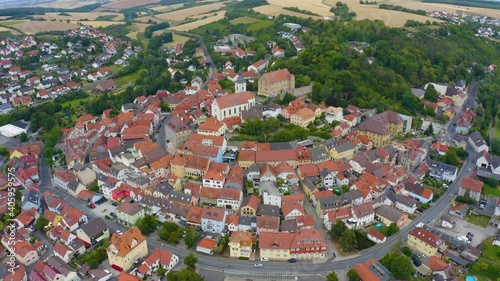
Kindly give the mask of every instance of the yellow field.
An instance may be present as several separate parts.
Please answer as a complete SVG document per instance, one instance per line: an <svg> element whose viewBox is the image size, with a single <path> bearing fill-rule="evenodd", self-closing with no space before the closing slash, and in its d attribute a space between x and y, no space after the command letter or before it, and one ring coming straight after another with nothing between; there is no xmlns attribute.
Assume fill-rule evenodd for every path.
<svg viewBox="0 0 500 281"><path fill-rule="evenodd" d="M270 16L278 16L281 14L285 15L289 15L298 17L307 18L319 19L323 19L323 17L316 16L299 13L296 12L283 9L283 7L274 5L262 5L264 6L259 6L253 9L257 12Z"/></svg>
<svg viewBox="0 0 500 281"><path fill-rule="evenodd" d="M135 23L130 26L132 27L134 31L131 32L126 36L132 39L138 39L137 36L138 33L140 32L144 32L146 27L150 24L137 23Z"/></svg>
<svg viewBox="0 0 500 281"><path fill-rule="evenodd" d="M16 28L22 31L27 34L35 34L40 32L51 31L62 31L72 29L78 26L76 24L56 21L55 22L49 21L37 21L35 22L25 22L12 25L12 27Z"/></svg>
<svg viewBox="0 0 500 281"><path fill-rule="evenodd" d="M181 21L189 17L193 16L207 13L213 10L216 10L222 8L226 4L222 3L214 3L210 4L184 9L168 13L161 14L155 15L155 17L162 20L171 21Z"/></svg>
<svg viewBox="0 0 500 281"><path fill-rule="evenodd" d="M124 17L122 13L102 12L90 12L88 13L67 13L71 15L69 16L63 16L58 14L60 13L46 13L45 15L39 16L48 20L54 19L59 20L61 20L65 21L65 20L69 19L72 21L76 21L84 19L87 19L91 21L95 21L97 17L102 16L110 15L114 15L117 17L114 17L112 21L120 21L124 20Z"/></svg>
<svg viewBox="0 0 500 281"><path fill-rule="evenodd" d="M266 0L269 4L280 7L296 7L300 9L307 10L312 11L310 12L316 13L322 16L329 16L333 14L330 11L331 7L325 4L324 4L322 0L289 0L285 1L281 0Z"/></svg>
<svg viewBox="0 0 500 281"><path fill-rule="evenodd" d="M220 15L218 14L223 14L224 16L226 12L225 10L221 10L221 11L214 12L203 14L192 16L191 18L197 19L197 20L202 18L206 16L206 17L217 16L214 14Z"/></svg>
<svg viewBox="0 0 500 281"><path fill-rule="evenodd" d="M163 13L168 12L174 9L179 9L177 8L183 7L183 4L173 4L175 5L159 6L151 8L150 9L155 11L158 12Z"/></svg>
<svg viewBox="0 0 500 281"><path fill-rule="evenodd" d="M430 12L438 10L439 11L446 11L450 13L457 14L476 14L488 16L493 17L500 17L500 12L499 10L483 8L469 7L459 6L446 4L434 3L422 3L417 0L387 0L387 1L382 2L386 4L397 5L416 10L419 9L424 10Z"/></svg>
<svg viewBox="0 0 500 281"><path fill-rule="evenodd" d="M116 25L123 24L123 22L107 21L73 21L70 23L74 23L76 24L78 22L84 25L88 25L96 28L101 27L106 27L112 25Z"/></svg>
<svg viewBox="0 0 500 281"><path fill-rule="evenodd" d="M225 14L226 13L220 12L218 12L218 15L209 17L203 20L200 20L176 26L169 28L175 31L185 31L183 32L189 31L198 27L204 25L217 21L223 18Z"/></svg>
<svg viewBox="0 0 500 281"><path fill-rule="evenodd" d="M164 44L164 46L174 46L180 43L183 44L191 38L184 36L173 33L173 41L168 43Z"/></svg>
<svg viewBox="0 0 500 281"><path fill-rule="evenodd" d="M337 1L340 1L347 4L351 10L355 12L357 16L356 17L357 20L367 19L374 20L382 20L387 26L394 27L402 27L409 19L417 21L424 22L428 20L432 21L436 21L440 22L440 20L435 19L425 16L402 12L390 10L381 9L376 5L367 5L359 4L359 0L327 0L325 2L326 4L334 6ZM404 2L405 0L389 0L382 2L387 4L400 5L400 2L399 4L389 2L394 1ZM425 4L419 3L420 6ZM419 9L420 7L413 9ZM408 2L411 0L406 0Z"/></svg>
<svg viewBox="0 0 500 281"><path fill-rule="evenodd" d="M160 2L160 0L139 0L141 1L135 0L116 0L112 2L102 6L103 8L119 10L133 7L156 3Z"/></svg>

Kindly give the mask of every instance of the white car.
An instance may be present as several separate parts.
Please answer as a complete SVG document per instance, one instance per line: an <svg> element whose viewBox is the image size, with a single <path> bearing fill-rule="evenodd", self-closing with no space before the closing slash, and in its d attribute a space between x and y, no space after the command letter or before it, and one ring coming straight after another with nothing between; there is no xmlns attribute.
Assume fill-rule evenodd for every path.
<svg viewBox="0 0 500 281"><path fill-rule="evenodd" d="M120 230L116 230L116 234L122 235L123 234Z"/></svg>
<svg viewBox="0 0 500 281"><path fill-rule="evenodd" d="M264 264L255 264L254 267L259 268L265 267L262 265Z"/></svg>
<svg viewBox="0 0 500 281"><path fill-rule="evenodd" d="M269 261L269 259L267 258L261 258L260 261L265 262Z"/></svg>

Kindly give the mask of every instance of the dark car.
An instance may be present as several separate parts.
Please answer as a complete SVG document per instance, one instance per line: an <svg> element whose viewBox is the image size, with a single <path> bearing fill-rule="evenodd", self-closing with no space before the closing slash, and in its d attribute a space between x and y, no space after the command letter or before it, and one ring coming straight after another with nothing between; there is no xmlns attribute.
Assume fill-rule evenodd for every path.
<svg viewBox="0 0 500 281"><path fill-rule="evenodd" d="M287 262L290 263L296 263L297 261L298 260L291 258L293 259L288 259Z"/></svg>
<svg viewBox="0 0 500 281"><path fill-rule="evenodd" d="M467 235L468 236L474 237L474 234L470 232L468 232Z"/></svg>
<svg viewBox="0 0 500 281"><path fill-rule="evenodd" d="M110 214L111 217L115 218L116 216L116 214L112 212Z"/></svg>
<svg viewBox="0 0 500 281"><path fill-rule="evenodd" d="M118 205L118 203L114 202L113 201L112 206L113 206L117 207Z"/></svg>

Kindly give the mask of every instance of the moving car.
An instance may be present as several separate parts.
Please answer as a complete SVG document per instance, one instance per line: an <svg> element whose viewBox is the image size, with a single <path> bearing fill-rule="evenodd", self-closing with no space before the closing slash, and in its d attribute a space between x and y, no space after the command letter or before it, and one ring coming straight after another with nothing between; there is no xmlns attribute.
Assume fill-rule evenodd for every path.
<svg viewBox="0 0 500 281"><path fill-rule="evenodd" d="M260 261L265 262L269 261L269 259L267 258L261 258Z"/></svg>
<svg viewBox="0 0 500 281"><path fill-rule="evenodd" d="M262 265L264 264L255 264L254 267L259 268L265 267Z"/></svg>
<svg viewBox="0 0 500 281"><path fill-rule="evenodd" d="M292 258L293 259L288 259L287 262L290 263L295 263L298 261L296 259Z"/></svg>

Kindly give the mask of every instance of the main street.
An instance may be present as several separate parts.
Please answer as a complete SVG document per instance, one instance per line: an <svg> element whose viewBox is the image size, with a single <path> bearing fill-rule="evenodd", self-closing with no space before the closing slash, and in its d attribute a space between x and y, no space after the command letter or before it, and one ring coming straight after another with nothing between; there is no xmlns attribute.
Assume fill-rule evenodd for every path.
<svg viewBox="0 0 500 281"><path fill-rule="evenodd" d="M468 176L473 168L477 155L468 145L467 149L468 157L459 172L456 179L437 201L425 212L414 220L411 225L401 230L395 235L388 238L386 243L378 245L362 251L354 256L337 260L330 259L326 262L314 263L311 261L300 261L294 264L290 264L285 262L265 262L265 270L270 270L278 272L283 271L296 271L302 276L308 276L327 273L336 270L344 270L352 267L357 264L365 262L370 259L379 259L389 252L394 244L399 241L403 242L407 239L408 232L412 230L416 224L422 223L426 224L435 219L439 218L441 214L447 210L453 198L457 195L460 181L464 176ZM254 267L253 262L206 255L197 253L199 267L213 271L222 272L226 269L238 269L258 272L263 270ZM92 209L87 208L84 202L58 189L54 189L52 183L52 179L49 168L42 157L40 164L41 172L40 172L42 191L48 190L52 191L71 205L89 214L89 220L103 215L93 213ZM182 259L192 251L172 245L164 243L153 236L148 238L148 248L152 250L157 247L161 247L174 253ZM475 92L478 85L473 85L467 99L462 108L457 116L463 112L475 99ZM119 230L123 232L127 228L111 220L107 220L108 226L113 233ZM448 137L452 137L455 135L453 125L448 125L446 132ZM457 121L455 117L448 123L451 124Z"/></svg>

